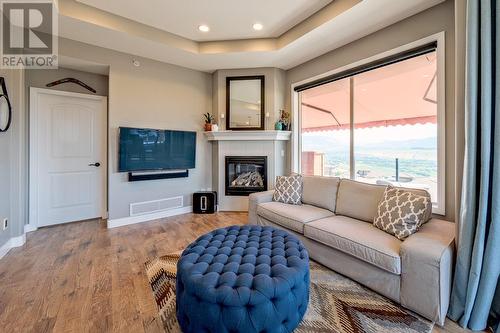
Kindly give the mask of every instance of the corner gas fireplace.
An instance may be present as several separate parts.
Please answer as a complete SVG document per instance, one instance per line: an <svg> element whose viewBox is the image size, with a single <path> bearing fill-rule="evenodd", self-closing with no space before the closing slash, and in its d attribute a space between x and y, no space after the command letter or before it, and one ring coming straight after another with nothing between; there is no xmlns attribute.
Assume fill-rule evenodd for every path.
<svg viewBox="0 0 500 333"><path fill-rule="evenodd" d="M267 190L267 156L225 156L225 194L232 196L247 196L251 193L265 191Z"/></svg>

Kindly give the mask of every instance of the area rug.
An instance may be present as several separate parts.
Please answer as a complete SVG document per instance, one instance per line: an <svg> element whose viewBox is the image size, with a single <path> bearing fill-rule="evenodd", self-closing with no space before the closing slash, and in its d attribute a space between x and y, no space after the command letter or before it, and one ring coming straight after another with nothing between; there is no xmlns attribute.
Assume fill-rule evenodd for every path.
<svg viewBox="0 0 500 333"><path fill-rule="evenodd" d="M310 288L310 300L308 309L300 325L294 332L299 333L324 333L328 332L341 333L370 333L374 332L391 333L401 332L410 333L426 333L432 331L433 324L357 283L314 262L310 262L311 283ZM147 274L157 306L160 318L166 333L176 333L181 332L176 319L175 292L176 264L180 256L180 252L153 259L145 264Z"/></svg>

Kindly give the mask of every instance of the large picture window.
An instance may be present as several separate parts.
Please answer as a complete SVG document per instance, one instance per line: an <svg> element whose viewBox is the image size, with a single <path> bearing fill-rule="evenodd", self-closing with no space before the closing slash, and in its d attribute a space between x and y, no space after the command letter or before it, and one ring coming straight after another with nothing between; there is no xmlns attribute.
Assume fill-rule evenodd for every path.
<svg viewBox="0 0 500 333"><path fill-rule="evenodd" d="M439 182L439 164L444 162L439 160L438 119L438 72L437 50L431 47L414 55L345 75L298 89L299 113L299 145L300 171L306 175L332 176L349 178L368 183L427 189L430 193L435 207L444 203L439 202L441 188Z"/></svg>

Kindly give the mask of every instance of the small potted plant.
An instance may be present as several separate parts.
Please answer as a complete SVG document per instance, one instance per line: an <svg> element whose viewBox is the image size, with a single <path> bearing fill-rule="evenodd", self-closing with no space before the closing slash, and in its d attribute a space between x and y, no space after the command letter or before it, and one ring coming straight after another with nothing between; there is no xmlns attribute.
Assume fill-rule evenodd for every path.
<svg viewBox="0 0 500 333"><path fill-rule="evenodd" d="M204 128L205 131L210 131L212 130L212 126L214 119L213 115L207 112L208 113L204 114L205 123Z"/></svg>

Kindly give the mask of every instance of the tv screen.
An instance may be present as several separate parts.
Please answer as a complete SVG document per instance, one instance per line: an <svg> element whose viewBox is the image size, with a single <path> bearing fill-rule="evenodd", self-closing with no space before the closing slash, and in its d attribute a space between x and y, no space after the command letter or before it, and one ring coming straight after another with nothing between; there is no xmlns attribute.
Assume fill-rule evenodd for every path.
<svg viewBox="0 0 500 333"><path fill-rule="evenodd" d="M147 129L120 127L119 132L119 172L134 171L173 170L190 169L195 168L196 144L196 132L168 130Z"/></svg>

